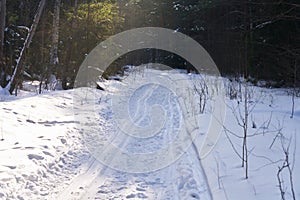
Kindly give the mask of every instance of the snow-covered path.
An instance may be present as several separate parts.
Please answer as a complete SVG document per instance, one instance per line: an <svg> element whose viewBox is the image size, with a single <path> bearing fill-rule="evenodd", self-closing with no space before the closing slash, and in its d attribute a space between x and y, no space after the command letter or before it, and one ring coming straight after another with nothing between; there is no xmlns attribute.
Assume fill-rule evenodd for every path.
<svg viewBox="0 0 300 200"><path fill-rule="evenodd" d="M87 164L86 170L73 179L72 182L57 195L56 199L168 199L172 200L181 199L212 199L210 189L207 183L207 179L199 158L199 153L195 145L190 145L186 152L181 152L182 156L175 155L182 149L176 146L170 155L174 155L170 164L158 158L153 162L161 162L154 165L158 169L152 169L147 172L132 173L121 169L128 169L135 168L135 164L139 165L140 160L128 159L124 166L117 166L119 157L113 157L119 154L113 150L107 151L111 156L109 163L103 164L94 158L91 158ZM132 135L125 134L116 124L119 120L113 121L114 113L109 103L111 99L111 95L100 95L95 98L95 94L91 95L87 94L84 98L85 107L80 99L81 110L85 112L79 112L79 119L88 122L88 127L82 126L86 143L92 140L90 147L97 146L97 140L109 141L110 144L129 154L135 155L139 153L154 153L172 144L172 140L178 136L178 130L185 127L180 125L183 121L180 107L173 92L168 90L168 88L155 84L145 84L140 87L140 83L135 78L135 83L139 86L135 90L133 84L126 84L126 88L119 85L125 83L115 83L112 90L119 92L120 88L125 94L124 90L133 91L129 99L120 97L122 100L121 105L127 106L130 113L131 120L140 127L148 126L152 122L152 118L161 119L162 116L149 116L153 107L160 106L163 110L165 114L155 113L160 115L167 116L163 124L159 122L162 127L158 132L147 137L132 137ZM95 123L91 117L91 112L95 112L100 113ZM97 127L90 128L94 125L99 126L99 121L101 125L101 134L97 131ZM95 131L100 134L100 138L94 137ZM101 103L96 104L97 98L101 99ZM128 79L123 82L133 81ZM89 110L90 107L95 110ZM87 105L90 103L95 105ZM89 132L92 128L93 132Z"/></svg>
<svg viewBox="0 0 300 200"><path fill-rule="evenodd" d="M189 155L187 154L185 158L176 162L175 164L158 171L150 173L145 173L133 174L114 170L103 165L94 159L90 160L88 170L73 179L70 185L59 193L56 199L171 199L211 199L209 188L207 186L206 178L202 171L198 171L201 167L200 163L195 163L188 158L195 155Z"/></svg>

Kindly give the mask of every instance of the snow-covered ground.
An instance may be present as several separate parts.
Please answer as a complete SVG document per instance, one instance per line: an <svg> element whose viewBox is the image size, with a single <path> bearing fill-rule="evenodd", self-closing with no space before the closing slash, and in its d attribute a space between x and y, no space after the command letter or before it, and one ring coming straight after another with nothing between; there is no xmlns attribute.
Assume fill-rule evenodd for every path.
<svg viewBox="0 0 300 200"><path fill-rule="evenodd" d="M288 144L288 139L292 137L290 149L290 160L293 165L293 180L296 197L300 199L300 149L294 147L300 144L298 133L300 132L300 99L296 98L295 116L290 119L291 98L284 89L270 89L251 87L252 101L250 105L255 105L249 117L249 134L256 134L248 139L249 159L249 178L245 179L244 170L241 166L241 161L232 146L240 153L242 140L234 135L242 135L242 129L237 123L233 110L243 103L225 98L227 109L224 127L229 131L222 132L217 144L207 156L199 161L199 153L210 123L213 104L209 102L204 113L198 115L199 128L195 142L184 152L178 145L169 152L168 157L152 158L154 163L145 159L143 165L137 157L133 161L121 162L121 156L110 147L103 155L93 151L94 145L100 145L104 142L108 142L131 155L142 153L154 153L172 144L178 135L184 121L184 110L179 106L180 99L168 88L146 84L141 87L143 79L147 83L147 71L140 74L132 74L133 79L128 78L120 82L112 80L105 83L108 91L92 90L92 95L84 93L79 89L64 91L47 92L41 95L20 91L21 97L1 96L0 109L0 193L0 199L160 199L218 199L250 199L280 199L277 177L278 166L282 165L284 157L280 137ZM156 119L165 119L164 123L156 122L163 127L148 138L136 138L122 133L117 123L122 120L113 115L119 110L123 110L120 106L126 107L131 114L132 119L138 127L146 127ZM162 71L150 70L151 76L148 77L153 80L153 76L158 76L181 77L187 80L201 78L197 75L188 75L175 71ZM124 94L124 90L129 91L134 88L125 83L131 83L135 80L138 88L126 102L112 101L116 94ZM292 199L288 174L283 173L284 185L286 189L286 199ZM145 168L146 162L150 171L137 173L127 172ZM104 155L110 155L110 159L97 161L94 156L98 158ZM194 93L189 93L193 98L198 99ZM116 99L129 98L125 95ZM257 128L251 128L254 122ZM86 92L91 90L82 88ZM155 113L162 114L157 117ZM277 137L279 130L281 136Z"/></svg>

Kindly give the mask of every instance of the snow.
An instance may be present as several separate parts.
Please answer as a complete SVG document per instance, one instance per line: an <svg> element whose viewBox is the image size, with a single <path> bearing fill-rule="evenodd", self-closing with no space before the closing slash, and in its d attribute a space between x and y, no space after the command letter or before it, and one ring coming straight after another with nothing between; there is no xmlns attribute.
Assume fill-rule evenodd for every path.
<svg viewBox="0 0 300 200"><path fill-rule="evenodd" d="M26 26L17 26L18 28L26 30L28 33L30 30L30 28Z"/></svg>
<svg viewBox="0 0 300 200"><path fill-rule="evenodd" d="M270 147L279 129L286 139L292 137L291 148L291 161L294 166L293 174L296 197L300 199L300 155L299 148L293 148L299 144L300 99L296 98L295 116L290 119L291 98L284 89L268 89L256 87L251 87L253 99L255 106L249 118L250 122L249 133L264 132L248 139L249 147L252 151L249 158L249 179L244 179L244 170L241 166L241 161L234 151L223 130L216 146L208 155L199 160L199 152L206 133L209 127L214 104L209 101L205 113L198 116L200 130L195 142L177 160L175 154L170 159L175 159L172 163L163 167L159 166L166 163L163 159L156 169L148 172L131 173L120 169L120 165L116 165L114 170L109 164L118 163L116 154L110 157L110 162L105 164L95 159L89 145L100 143L86 143L94 137L86 135L87 128L93 129L93 123L97 122L98 127L102 134L100 138L109 142L120 149L133 154L140 152L144 153L157 151L171 144L178 135L179 126L184 119L182 112L185 112L178 105L180 98L176 97L176 91L160 86L153 90L149 80L156 76L172 77L172 80L182 78L187 80L200 78L200 75L187 75L179 71L168 71L146 70L141 73L128 73L126 78L121 81L110 80L102 83L106 91L86 88L81 88L73 90L46 92L41 95L28 91L19 91L20 97L4 96L0 102L0 135L4 139L0 141L0 199L176 199L242 199L248 200L257 199L280 199L280 194L276 174L284 156L281 147L280 139L276 139L272 147ZM128 108L131 113L132 120L140 127L150 125L153 116L142 112L153 114L153 109L160 114L159 107L164 109L158 119L166 119L163 124L165 128L147 139L134 137L121 133L114 119L114 115L120 108L113 110L112 97L117 94L126 94L119 91L130 91L129 83L133 83L133 80L138 80L135 86L139 88L131 97L128 102ZM231 108L236 107L241 103L226 97L227 110L224 126L237 134L242 134L242 130L237 124ZM240 151L241 140L228 133L234 146ZM292 199L289 187L288 177L285 173L286 199ZM140 163L129 162L123 167L128 170L135 168ZM76 101L83 90L93 95L86 94L81 102ZM83 122L90 122L89 127L83 126ZM252 128L252 120L257 125L256 129ZM175 148L173 154L180 152ZM4 90L0 87L0 94ZM264 123L270 119L270 123Z"/></svg>
<svg viewBox="0 0 300 200"><path fill-rule="evenodd" d="M74 151L68 146L76 144L76 140L69 141L70 135L74 135L74 124L71 106L72 95L69 93L52 93L51 95L47 95L17 99L0 103L1 111L1 131L4 139L1 143L0 154L1 159L0 174L0 195L5 199L45 199L60 180L67 180L67 164L65 160L71 161ZM77 172L72 169L72 173Z"/></svg>
<svg viewBox="0 0 300 200"><path fill-rule="evenodd" d="M254 90L256 100L260 99L256 105L251 116L257 125L259 130L250 127L249 133L263 133L248 139L250 149L252 149L249 159L250 164L249 179L244 179L244 168L241 167L241 161L230 146L230 144L224 133L210 156L203 160L203 165L206 166L209 181L214 195L214 199L223 199L219 196L220 190L218 184L218 175L222 191L225 192L227 199L239 199L242 195L244 199L280 199L280 195L276 176L278 168L282 163L284 156L279 138L278 137L271 149L270 147L279 129L285 138L286 142L292 137L290 152L290 159L294 166L293 176L294 178L294 187L296 190L296 197L300 198L300 184L299 180L300 174L299 167L300 163L299 148L296 147L299 143L298 135L300 127L299 124L300 120L299 115L291 119L291 96L288 96L286 91L279 89L264 89L255 87ZM224 126L233 130L241 135L242 131L235 123L235 117L233 113L228 110ZM286 199L292 199L290 191L287 177L285 177ZM242 140L231 137L236 146L240 147L242 144ZM296 104L297 106L296 110L300 110L300 102L298 97ZM236 106L237 102L227 102ZM271 118L270 126L266 123ZM296 157L293 164L293 156ZM241 152L241 147L237 149Z"/></svg>
<svg viewBox="0 0 300 200"><path fill-rule="evenodd" d="M9 91L4 88L3 89L0 85L0 100L4 99L6 95L7 97L9 95Z"/></svg>

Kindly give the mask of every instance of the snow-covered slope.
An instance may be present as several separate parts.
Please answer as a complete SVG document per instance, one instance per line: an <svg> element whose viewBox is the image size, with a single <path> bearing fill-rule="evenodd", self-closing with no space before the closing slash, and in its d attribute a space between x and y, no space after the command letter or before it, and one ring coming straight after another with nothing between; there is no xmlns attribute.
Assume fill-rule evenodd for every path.
<svg viewBox="0 0 300 200"><path fill-rule="evenodd" d="M281 199L276 174L284 156L279 139L275 139L273 146L269 148L277 134L279 129L286 139L293 135L290 149L293 166L294 185L296 197L300 198L300 151L293 146L300 143L297 134L300 130L300 107L299 98L296 98L296 110L294 118L290 119L291 98L282 90L254 88L254 99L256 105L251 114L250 121L252 127L252 121L257 125L256 129L249 127L251 133L266 132L249 138L249 148L251 152L249 158L249 178L245 179L240 159L233 150L231 144L223 131L216 146L210 154L200 161L199 156L199 146L191 145L182 156L167 167L143 173L130 173L125 171L113 169L94 158L90 152L86 130L82 123L84 114L81 113L82 108L78 102L73 100L79 89L67 91L59 91L23 98L1 97L0 108L0 135L4 139L0 141L0 199L160 199L233 199ZM154 152L169 144L176 136L176 131L182 117L173 93L162 88L143 87L132 96L128 106L133 115L132 119L141 126L149 124L147 115L140 115L145 107L157 105L163 107L167 114L166 128L154 135L149 139L137 139L120 133L113 119L113 112L111 106L110 91L118 92L117 89L124 88L117 84L124 84L113 80L108 83L111 91L92 90L98 101L92 103L93 113L88 116L96 120L103 134L101 139L106 139L119 148L130 153L147 152ZM242 131L237 124L231 108L238 106L237 100L225 99L228 107L224 126L239 135ZM208 104L206 112L201 115L199 137L207 131L212 107ZM241 150L241 140L227 133L236 149ZM289 187L288 176L284 173L285 185L287 189L286 199L292 199ZM162 72L174 77L176 72ZM84 100L83 104L89 101L87 94ZM189 79L189 75L179 74ZM134 163L126 163L129 168ZM264 123L271 118L270 123ZM115 162L113 155L111 163Z"/></svg>
<svg viewBox="0 0 300 200"><path fill-rule="evenodd" d="M72 91L66 92L55 92L43 95L18 99L10 97L5 101L0 103L0 124L1 135L3 139L0 143L0 155L1 159L0 172L0 199L48 199L49 194L62 182L66 182L78 173L76 167L82 164L85 159L82 146L79 139L75 124L72 107Z"/></svg>
<svg viewBox="0 0 300 200"><path fill-rule="evenodd" d="M289 158L293 171L293 181L296 199L300 199L300 151L299 146L300 142L299 138L300 128L300 99L296 97L296 111L294 117L290 119L292 106L291 97L287 95L287 91L283 89L269 89L253 87L254 96L253 109L249 117L249 123L248 134L253 136L248 137L249 163L249 178L245 180L245 168L241 167L241 160L232 147L224 131L218 143L211 154L206 158L201 161L205 167L214 197L214 199L223 199L218 195L225 195L227 199L255 199L263 200L268 199L281 199L279 185L277 178L278 167L282 165L285 158L284 152L282 148L282 143L286 148L290 143L289 152ZM232 131L240 137L244 133L241 127L237 125L236 117L232 111L232 107L236 108L238 104L236 100L227 100L227 112L224 126ZM293 199L291 193L289 175L286 168L281 176L284 182L285 199ZM236 137L227 131L228 136L240 155L242 151L242 139ZM257 126L254 128L253 123Z"/></svg>

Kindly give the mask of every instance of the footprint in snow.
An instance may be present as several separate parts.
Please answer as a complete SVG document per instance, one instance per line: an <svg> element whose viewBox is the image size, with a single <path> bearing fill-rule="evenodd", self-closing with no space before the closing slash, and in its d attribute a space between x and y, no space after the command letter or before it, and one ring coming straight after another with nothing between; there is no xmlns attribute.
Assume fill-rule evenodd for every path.
<svg viewBox="0 0 300 200"><path fill-rule="evenodd" d="M8 168L11 169L16 169L16 166L11 166L3 165L3 166Z"/></svg>
<svg viewBox="0 0 300 200"><path fill-rule="evenodd" d="M128 188L124 186L121 187L117 189L118 191L123 190Z"/></svg>
<svg viewBox="0 0 300 200"><path fill-rule="evenodd" d="M136 190L141 192L146 191L146 189L137 187Z"/></svg>
<svg viewBox="0 0 300 200"><path fill-rule="evenodd" d="M129 194L131 195L127 195L126 198L128 199L135 198L135 194Z"/></svg>
<svg viewBox="0 0 300 200"><path fill-rule="evenodd" d="M21 196L19 195L17 196L18 200L23 200L25 199Z"/></svg>
<svg viewBox="0 0 300 200"><path fill-rule="evenodd" d="M36 148L33 147L25 147L26 150L32 150Z"/></svg>
<svg viewBox="0 0 300 200"><path fill-rule="evenodd" d="M62 138L61 141L62 144L66 144L67 141L65 141L67 140Z"/></svg>
<svg viewBox="0 0 300 200"><path fill-rule="evenodd" d="M32 120L28 119L26 121L29 123L35 124L37 123Z"/></svg>
<svg viewBox="0 0 300 200"><path fill-rule="evenodd" d="M200 199L199 195L195 193L191 193L190 196L194 199Z"/></svg>
<svg viewBox="0 0 300 200"><path fill-rule="evenodd" d="M101 194L108 194L109 192L104 190L100 190L96 193Z"/></svg>
<svg viewBox="0 0 300 200"><path fill-rule="evenodd" d="M139 193L137 194L138 198L144 199L148 197L147 195L146 197L146 195L142 193Z"/></svg>
<svg viewBox="0 0 300 200"><path fill-rule="evenodd" d="M44 158L45 157L34 154L29 154L28 157L30 160L34 159L39 160L43 160Z"/></svg>
<svg viewBox="0 0 300 200"><path fill-rule="evenodd" d="M42 151L44 154L49 156L54 157L52 154L46 151Z"/></svg>

